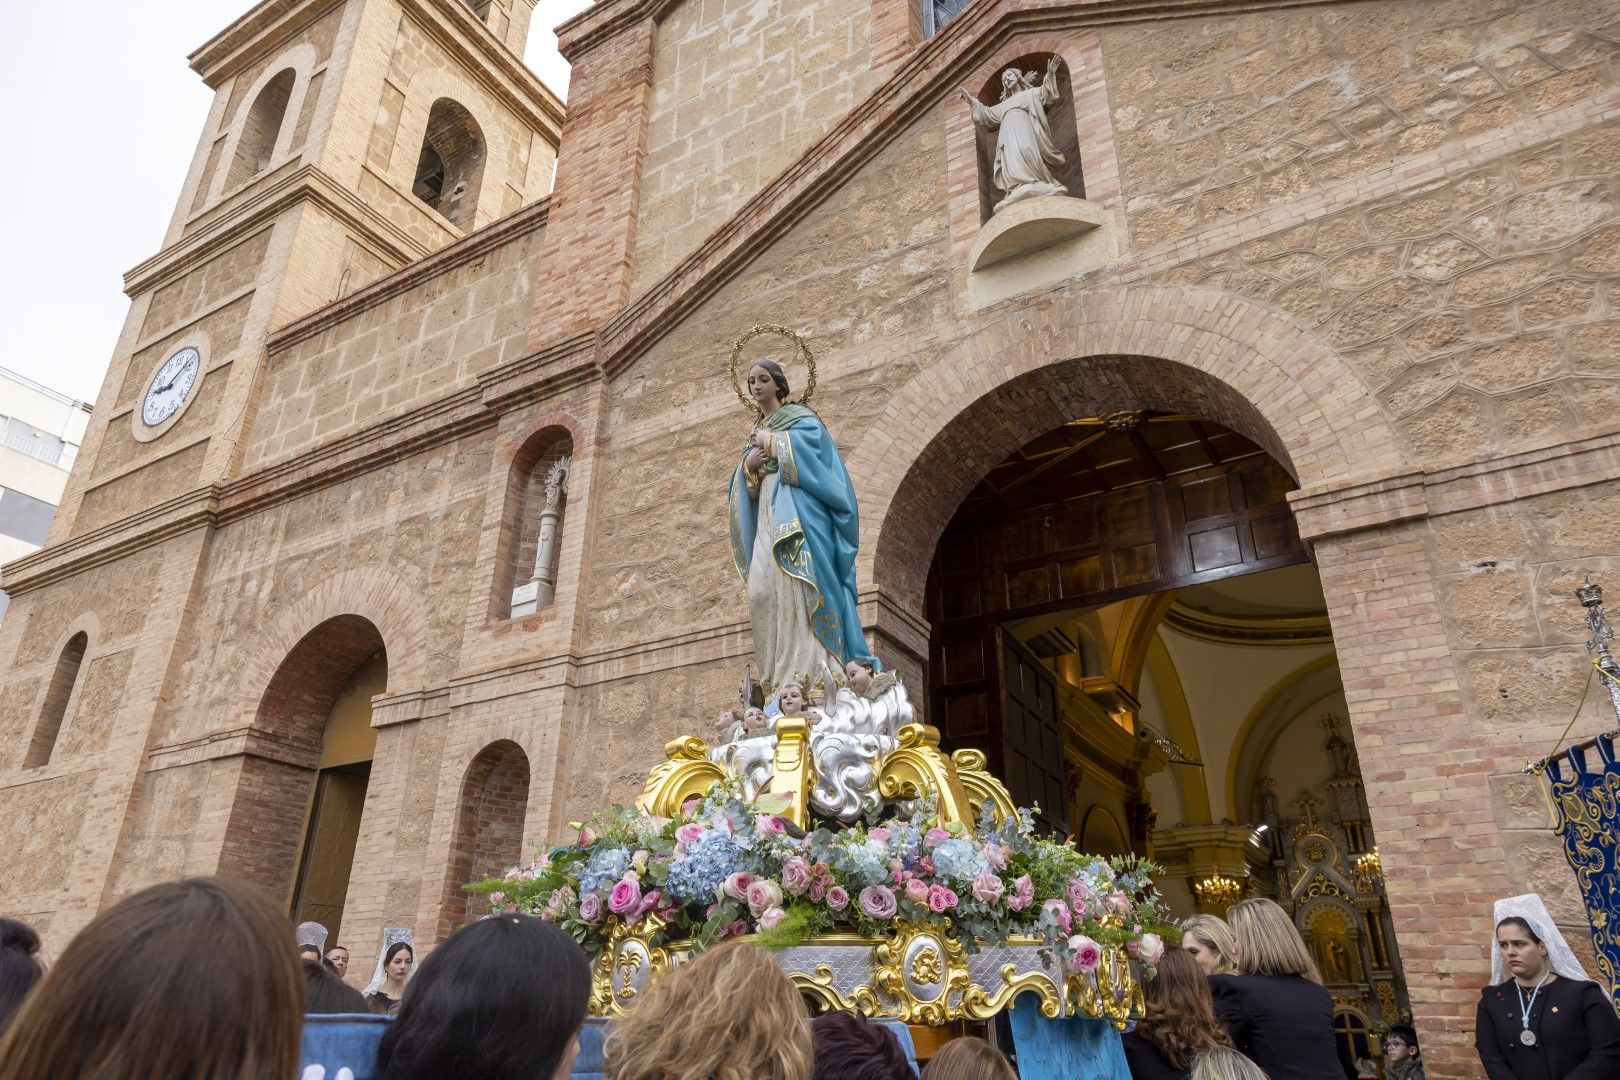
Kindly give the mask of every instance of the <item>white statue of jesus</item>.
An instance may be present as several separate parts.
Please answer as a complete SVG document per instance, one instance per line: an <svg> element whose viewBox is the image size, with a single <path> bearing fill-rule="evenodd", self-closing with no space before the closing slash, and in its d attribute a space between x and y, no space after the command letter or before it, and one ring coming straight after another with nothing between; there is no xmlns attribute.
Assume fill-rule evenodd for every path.
<svg viewBox="0 0 1620 1080"><path fill-rule="evenodd" d="M1063 164L1064 157L1053 144L1046 109L1060 98L1056 74L1061 60L1054 55L1048 62L1045 80L1036 85L1034 72L1024 74L1011 67L1002 72L1002 98L995 106L986 106L963 87L959 91L969 104L975 125L998 132L992 179L1004 196L993 208L997 212L1016 201L1044 195L1068 195L1067 189L1055 179L1050 167Z"/></svg>

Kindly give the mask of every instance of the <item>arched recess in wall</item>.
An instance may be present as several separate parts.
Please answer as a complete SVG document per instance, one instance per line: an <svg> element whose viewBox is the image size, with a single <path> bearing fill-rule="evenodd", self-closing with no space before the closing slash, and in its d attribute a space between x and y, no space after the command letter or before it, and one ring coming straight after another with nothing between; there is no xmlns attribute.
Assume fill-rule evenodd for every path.
<svg viewBox="0 0 1620 1080"><path fill-rule="evenodd" d="M339 915L361 823L360 818L375 745L375 730L370 727L370 701L388 685L388 655L378 626L359 614L344 614L324 619L303 635L280 662L260 698L252 721L254 752L243 755L217 872L248 880L287 900L290 912L321 907L329 919Z"/></svg>
<svg viewBox="0 0 1620 1080"><path fill-rule="evenodd" d="M412 194L463 231L469 231L475 222L486 157L486 143L482 129L469 111L452 98L438 98L431 106L412 185Z"/></svg>
<svg viewBox="0 0 1620 1080"><path fill-rule="evenodd" d="M1058 97L1046 110L1052 145L1063 158L1059 163L1048 162L1053 177L1072 197L1085 198L1085 188L1077 120L1068 65L1060 63L1053 77ZM991 109L1012 93L1041 86L1047 76L1047 64L1056 55L1049 52L1035 52L1019 56L998 65L994 73L981 87L976 101ZM989 221L997 205L1006 195L994 182L998 131L976 125L976 142L979 165L981 222ZM1008 72L1016 72L1022 81L1009 88L1005 81Z"/></svg>
<svg viewBox="0 0 1620 1080"><path fill-rule="evenodd" d="M480 913L474 909L474 896L463 887L468 883L500 873L519 862L522 855L522 841L530 783L529 760L520 746L511 740L500 740L485 747L473 760L463 778L450 852L450 870L447 880L438 935L441 939Z"/></svg>
<svg viewBox="0 0 1620 1080"><path fill-rule="evenodd" d="M555 596L557 568L568 503L573 450L570 432L559 426L548 426L534 433L520 447L508 471L492 604L492 618L518 617L538 612L551 604Z"/></svg>
<svg viewBox="0 0 1620 1080"><path fill-rule="evenodd" d="M53 753L68 709L88 645L88 635L81 630L70 638L60 654L45 696L44 703L23 763L25 768L38 767L48 764Z"/></svg>
<svg viewBox="0 0 1620 1080"><path fill-rule="evenodd" d="M1238 820L1259 819L1258 785L1267 768L1278 740L1293 723L1319 702L1343 690L1342 679L1335 655L1330 652L1303 665L1279 681L1254 707L1235 736L1229 758L1227 800L1228 814Z"/></svg>
<svg viewBox="0 0 1620 1080"><path fill-rule="evenodd" d="M233 189L267 168L273 157L286 116L296 80L296 71L288 66L276 74L258 93L249 109L245 124L239 137L226 186Z"/></svg>
<svg viewBox="0 0 1620 1080"><path fill-rule="evenodd" d="M1080 832L1080 850L1105 857L1130 853L1133 849L1126 837L1124 828L1115 816L1106 808L1100 805L1093 805L1085 814Z"/></svg>

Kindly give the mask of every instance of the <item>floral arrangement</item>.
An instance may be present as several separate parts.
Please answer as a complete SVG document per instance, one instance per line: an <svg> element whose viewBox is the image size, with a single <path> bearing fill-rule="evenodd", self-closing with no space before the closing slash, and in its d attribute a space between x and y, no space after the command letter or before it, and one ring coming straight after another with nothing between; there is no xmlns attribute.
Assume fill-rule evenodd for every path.
<svg viewBox="0 0 1620 1080"><path fill-rule="evenodd" d="M624 807L610 808L580 826L576 840L471 888L488 894L493 909L533 913L569 931L594 961L617 926L635 927L654 913L666 923L655 942L690 939L695 950L727 936L755 933L766 947L783 948L839 927L884 937L896 921L943 926L968 949L1022 935L1041 938L1083 973L1096 969L1105 946L1123 946L1148 969L1162 956L1170 918L1150 878L1155 866L1130 856L1103 859L1078 852L1071 844L1037 835L1028 809L998 824L985 806L975 836L963 827L933 828L933 808L924 802L908 815L804 832L783 818L769 795L747 804L734 786L721 785L703 799L688 800L678 818L658 818Z"/></svg>

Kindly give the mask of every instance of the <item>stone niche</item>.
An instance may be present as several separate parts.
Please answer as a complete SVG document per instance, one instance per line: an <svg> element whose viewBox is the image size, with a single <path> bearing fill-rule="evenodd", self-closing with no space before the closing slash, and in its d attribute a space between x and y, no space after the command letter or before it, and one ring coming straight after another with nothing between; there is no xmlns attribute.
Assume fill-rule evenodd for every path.
<svg viewBox="0 0 1620 1080"><path fill-rule="evenodd" d="M1050 166L1052 177L1065 193L1040 194L1012 201L996 209L1006 193L997 188L994 177L999 131L976 124L975 130L980 228L968 256L969 306L975 310L1107 264L1118 256L1117 227L1112 210L1085 198L1084 160L1078 136L1074 94L1068 63L1061 63L1054 74L1058 98L1045 109L1052 144L1064 159L1060 164ZM979 102L990 107L1002 100L1002 73L1011 70L1033 74L1032 84L1043 81L1052 52L1033 52L997 65L976 95Z"/></svg>

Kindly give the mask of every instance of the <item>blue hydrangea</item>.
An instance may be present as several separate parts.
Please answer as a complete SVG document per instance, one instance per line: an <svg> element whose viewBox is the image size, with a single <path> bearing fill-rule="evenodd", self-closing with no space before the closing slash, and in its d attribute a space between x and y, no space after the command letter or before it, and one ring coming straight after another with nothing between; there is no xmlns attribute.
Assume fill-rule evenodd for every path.
<svg viewBox="0 0 1620 1080"><path fill-rule="evenodd" d="M941 842L932 853L932 859L937 875L949 881L969 882L978 874L988 868L988 864L981 858L972 842L962 838L954 838Z"/></svg>
<svg viewBox="0 0 1620 1080"><path fill-rule="evenodd" d="M684 853L671 862L666 885L667 891L680 899L705 903L714 901L716 887L728 876L742 869L741 852L730 836L717 830L711 830L703 833Z"/></svg>
<svg viewBox="0 0 1620 1080"><path fill-rule="evenodd" d="M629 852L621 847L599 849L591 854L580 871L580 894L597 891L605 885L609 886L623 877L630 865L631 857Z"/></svg>
<svg viewBox="0 0 1620 1080"><path fill-rule="evenodd" d="M888 848L882 842L868 841L849 845L839 849L833 864L836 869L850 876L859 888L886 883L890 877Z"/></svg>

